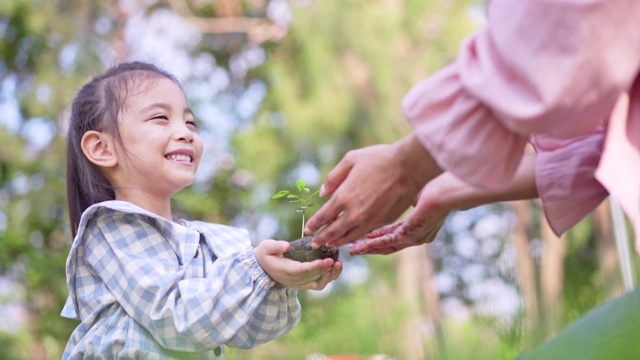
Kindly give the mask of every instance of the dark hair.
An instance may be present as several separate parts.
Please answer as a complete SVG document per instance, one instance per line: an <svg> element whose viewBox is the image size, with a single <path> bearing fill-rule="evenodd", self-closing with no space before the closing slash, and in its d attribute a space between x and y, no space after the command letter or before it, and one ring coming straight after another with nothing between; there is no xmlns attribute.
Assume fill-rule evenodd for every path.
<svg viewBox="0 0 640 360"><path fill-rule="evenodd" d="M118 128L118 117L123 109L129 91L139 84L141 80L151 80L165 77L179 85L178 81L170 74L151 64L140 62L129 62L120 64L107 70L104 74L95 77L88 83L81 88L72 103L69 124L67 142L67 167L66 171L67 185L67 198L72 236L76 235L82 213L90 206L98 202L115 199L114 189L99 167L87 159L81 148L81 139L86 132L92 130L109 133L122 145L122 141Z"/></svg>

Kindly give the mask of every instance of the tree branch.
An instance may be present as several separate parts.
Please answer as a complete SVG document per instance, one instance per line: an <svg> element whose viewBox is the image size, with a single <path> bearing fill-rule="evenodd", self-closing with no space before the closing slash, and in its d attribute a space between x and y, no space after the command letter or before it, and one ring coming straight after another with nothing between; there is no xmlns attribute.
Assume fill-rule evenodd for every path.
<svg viewBox="0 0 640 360"><path fill-rule="evenodd" d="M221 34L246 33L252 42L260 43L266 41L276 41L285 36L288 28L263 18L241 17L205 18L195 16L189 7L185 0L168 0L171 7L178 15L184 18L201 31L210 34Z"/></svg>

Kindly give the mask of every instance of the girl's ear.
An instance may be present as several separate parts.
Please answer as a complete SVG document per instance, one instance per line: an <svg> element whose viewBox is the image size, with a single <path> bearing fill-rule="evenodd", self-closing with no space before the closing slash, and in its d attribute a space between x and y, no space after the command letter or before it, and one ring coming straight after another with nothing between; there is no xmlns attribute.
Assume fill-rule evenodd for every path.
<svg viewBox="0 0 640 360"><path fill-rule="evenodd" d="M117 163L117 155L115 151L114 143L112 137L107 134L92 130L86 132L81 139L81 147L85 156L93 163L101 167L105 168L114 167Z"/></svg>

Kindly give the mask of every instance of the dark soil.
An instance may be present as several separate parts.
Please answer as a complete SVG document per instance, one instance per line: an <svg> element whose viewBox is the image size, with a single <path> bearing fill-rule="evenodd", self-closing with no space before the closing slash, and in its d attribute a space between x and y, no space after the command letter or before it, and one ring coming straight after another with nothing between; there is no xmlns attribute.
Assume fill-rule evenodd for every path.
<svg viewBox="0 0 640 360"><path fill-rule="evenodd" d="M284 254L284 257L301 262L309 262L318 259L331 258L335 261L337 261L339 257L339 248L322 245L320 248L312 249L310 243L314 236L307 236L291 242L291 247L289 251Z"/></svg>

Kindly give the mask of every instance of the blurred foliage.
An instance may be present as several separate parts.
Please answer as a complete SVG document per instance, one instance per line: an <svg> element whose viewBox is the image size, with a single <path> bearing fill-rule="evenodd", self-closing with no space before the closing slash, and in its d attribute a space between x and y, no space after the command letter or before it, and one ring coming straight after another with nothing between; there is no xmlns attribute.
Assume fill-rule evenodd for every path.
<svg viewBox="0 0 640 360"><path fill-rule="evenodd" d="M20 123L0 125L0 140L2 144L0 152L0 215L4 221L0 231L0 274L21 284L18 300L25 305L27 331L17 330L16 334L0 332L0 340L14 346L2 346L4 354L11 358L30 358L36 354L48 353L50 358L59 357L63 345L75 323L60 318L59 314L67 295L64 268L68 252L69 236L65 206L64 159L65 145L59 131L59 120L81 81L101 66L95 61L97 54L90 48L101 38L97 35L91 43L82 38L93 14L102 12L104 8L80 6L74 8L74 21L60 21L70 17L66 2L20 0L1 3L0 11L0 104L16 102ZM52 138L43 149L31 138L38 129L47 129ZM76 51L83 56L68 57L69 62L63 61L61 54L66 51Z"/></svg>
<svg viewBox="0 0 640 360"><path fill-rule="evenodd" d="M282 24L286 37L259 43L246 33L204 33L173 49L191 61L180 68L208 147L207 154L214 158L204 178L175 196L175 210L179 216L246 227L257 237L291 238L299 233L299 215L269 199L276 189L290 188L297 178L304 178L313 189L348 149L399 139L410 130L399 107L403 95L411 86L453 59L461 39L477 26L470 14L481 13L483 4L476 0L332 1L298 1L258 0L213 2L189 1L193 15L201 19L222 16L233 10L236 16L274 21L271 14L291 10L291 23ZM0 329L2 359L58 359L76 322L59 317L67 294L64 269L71 238L66 213L64 170L66 111L76 91L91 77L113 63L132 58L130 22L174 11L166 1L99 2L84 0L17 0L0 2L0 110L8 114L0 124L0 274L14 286L0 290L0 305L18 302L27 310L22 329ZM339 280L326 297L300 292L304 308L302 323L287 336L252 350L229 350L229 359L303 359L311 353L402 355L399 327L408 310L397 301L396 256L367 258L370 280L355 287ZM508 359L520 352L527 334L518 314L507 326L490 317L474 317L464 323L448 318L444 323L446 359ZM565 324L604 299L602 289L593 281L598 271L592 224L588 219L572 230L565 268ZM505 234L495 234L490 240L499 246L485 257L467 258L456 252L453 232L445 232L433 247L439 272L458 261L484 266L484 275L499 277L512 285L516 281L514 273L499 267L505 246ZM472 306L464 278L450 293ZM464 229L477 243L486 240L472 222ZM491 214L505 214L504 208L485 208ZM215 6L223 3L240 5L236 10ZM155 59L155 54L136 54L144 60ZM271 221L277 229L259 230ZM43 133L52 135L50 139L35 141ZM426 347L440 346L430 339ZM154 38L160 45L170 40ZM246 111L247 102L257 108Z"/></svg>
<svg viewBox="0 0 640 360"><path fill-rule="evenodd" d="M230 359L303 359L307 356L314 353L331 354L353 354L370 355L379 353L398 354L398 345L390 334L398 329L401 309L387 308L385 304L392 302L390 298L393 294L379 295L376 300L372 299L370 289L361 286L350 290L348 300L339 295L314 299L302 294L303 316L301 324L284 337L250 351L234 349L226 349ZM370 316L373 312L381 316ZM339 333L339 342L335 337Z"/></svg>
<svg viewBox="0 0 640 360"><path fill-rule="evenodd" d="M569 241L569 248L565 260L565 276L568 281L565 281L563 290L564 294L563 300L564 304L563 322L567 324L575 320L592 308L606 300L608 295L604 293L602 286L596 280L599 270L599 264L596 250L592 219L589 217L583 220L579 223L568 233Z"/></svg>

